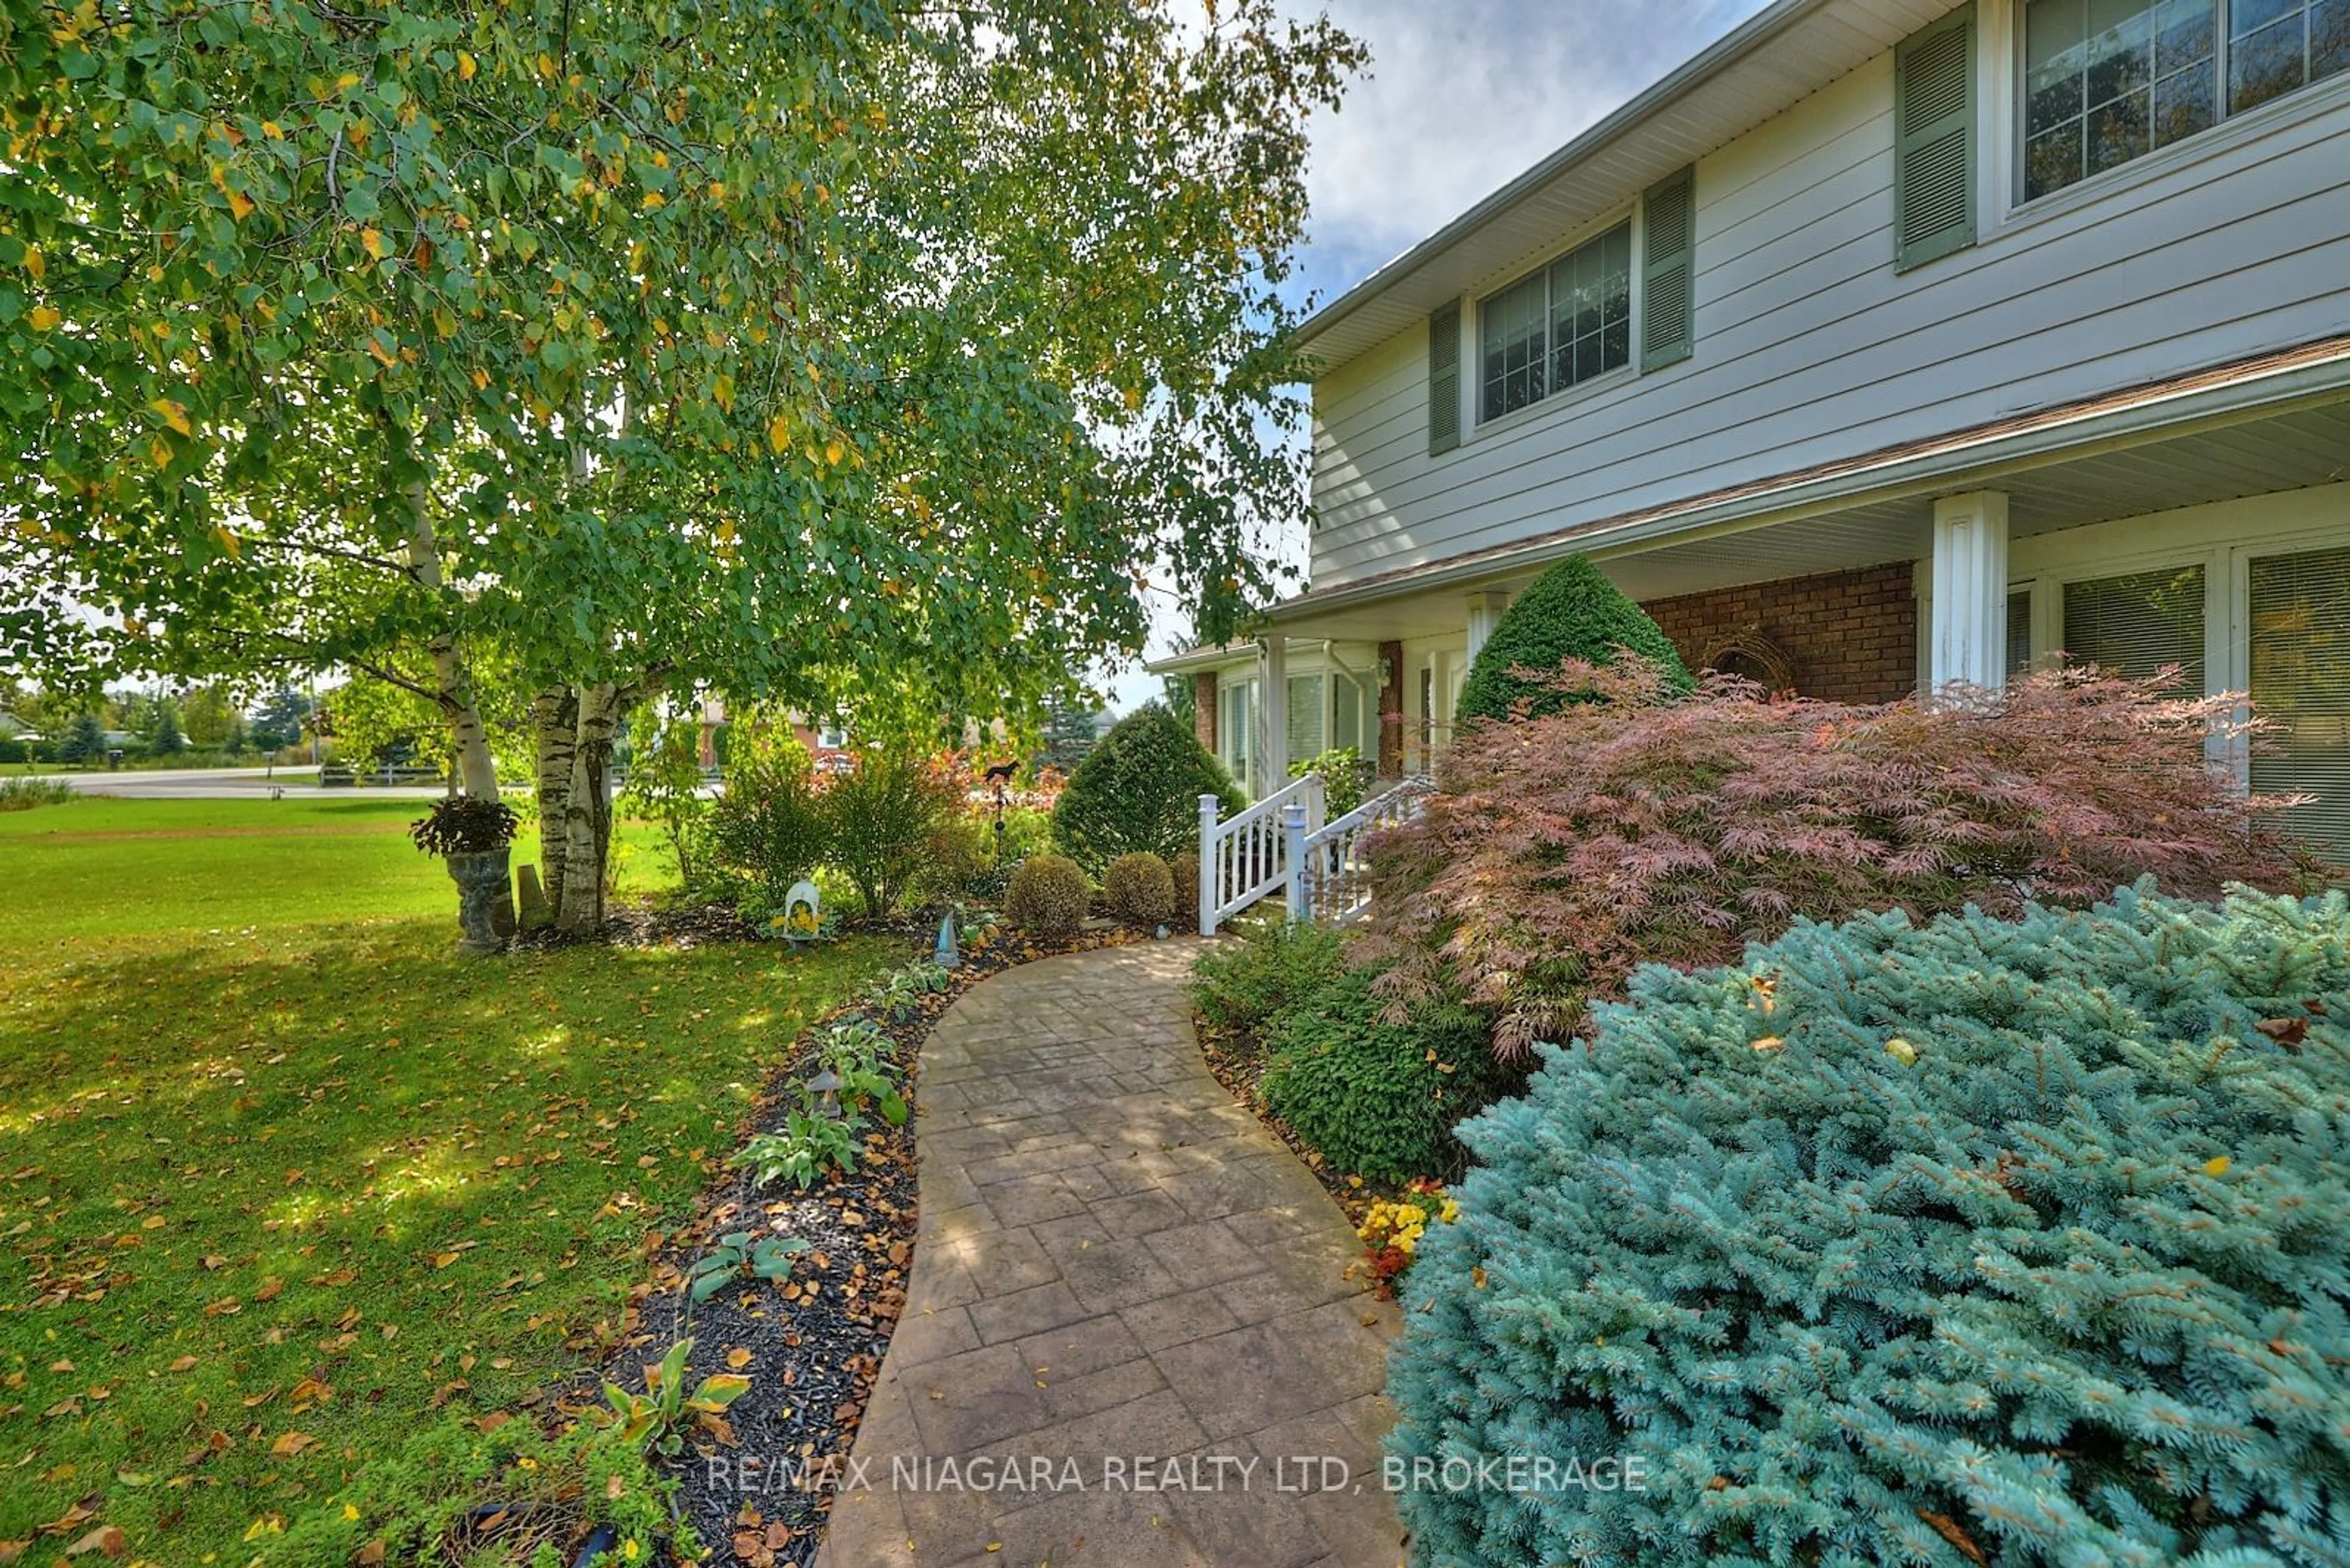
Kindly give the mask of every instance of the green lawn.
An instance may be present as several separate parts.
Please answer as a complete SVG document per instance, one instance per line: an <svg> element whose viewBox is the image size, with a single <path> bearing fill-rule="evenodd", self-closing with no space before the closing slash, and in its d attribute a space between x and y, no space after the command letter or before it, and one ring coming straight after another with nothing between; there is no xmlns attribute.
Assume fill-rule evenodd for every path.
<svg viewBox="0 0 2350 1568"><path fill-rule="evenodd" d="M47 1564L90 1528L120 1526L132 1563L244 1563L247 1531L291 1515L440 1411L487 1412L590 1362L644 1267L648 1235L676 1220L723 1156L764 1069L796 1029L896 956L865 942L800 955L762 947L641 951L577 950L478 962L454 961L452 885L400 832L415 802L85 802L0 816L0 1543L37 1540L22 1561Z"/></svg>

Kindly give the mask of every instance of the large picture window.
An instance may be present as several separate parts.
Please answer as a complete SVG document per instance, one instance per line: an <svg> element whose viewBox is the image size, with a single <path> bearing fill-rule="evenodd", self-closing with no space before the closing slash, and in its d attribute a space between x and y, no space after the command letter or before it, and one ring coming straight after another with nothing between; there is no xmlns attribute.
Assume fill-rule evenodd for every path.
<svg viewBox="0 0 2350 1568"><path fill-rule="evenodd" d="M2290 90L2350 67L2350 0L2030 0L2025 8L2022 156L2024 199L2045 195L2187 137Z"/></svg>
<svg viewBox="0 0 2350 1568"><path fill-rule="evenodd" d="M1528 276L1481 301L1478 313L1482 379L1480 419L1490 420L1630 363L1631 230L1627 220Z"/></svg>

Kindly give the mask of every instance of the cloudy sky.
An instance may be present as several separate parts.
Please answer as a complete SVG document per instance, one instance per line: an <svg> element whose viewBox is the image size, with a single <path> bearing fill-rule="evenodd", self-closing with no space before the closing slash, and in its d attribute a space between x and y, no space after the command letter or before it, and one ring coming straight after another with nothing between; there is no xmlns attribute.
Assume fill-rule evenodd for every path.
<svg viewBox="0 0 2350 1568"><path fill-rule="evenodd" d="M1763 0L1326 0L1333 18L1367 43L1373 57L1367 76L1353 84L1339 111L1316 119L1308 180L1314 212L1298 286L1326 302L1556 148L1758 9ZM1159 681L1136 670L1119 674L1114 689L1120 711L1158 693ZM1184 627L1161 625L1152 653L1163 652Z"/></svg>

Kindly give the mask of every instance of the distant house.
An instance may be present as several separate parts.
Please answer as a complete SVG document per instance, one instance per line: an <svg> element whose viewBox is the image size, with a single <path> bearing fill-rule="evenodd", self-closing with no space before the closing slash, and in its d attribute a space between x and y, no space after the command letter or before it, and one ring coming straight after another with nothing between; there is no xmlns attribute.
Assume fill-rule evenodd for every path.
<svg viewBox="0 0 2350 1568"><path fill-rule="evenodd" d="M0 740L41 739L35 726L10 711L0 709Z"/></svg>
<svg viewBox="0 0 2350 1568"><path fill-rule="evenodd" d="M1191 651L1152 667L1194 679L1201 737L1253 785L1330 744L1358 746L1388 775L1423 769L1446 744L1465 669L1514 592L1555 558L1586 553L1657 618L1688 658L1823 698L1873 701L1956 680L1992 686L2055 650L2130 672L2178 662L2201 690L2244 690L2283 727L2275 755L2234 759L2252 784L2316 795L2295 826L2350 855L2350 5L2333 0L1780 0L1315 314L1302 332L1316 359L1310 588L1273 609L1261 642Z"/></svg>

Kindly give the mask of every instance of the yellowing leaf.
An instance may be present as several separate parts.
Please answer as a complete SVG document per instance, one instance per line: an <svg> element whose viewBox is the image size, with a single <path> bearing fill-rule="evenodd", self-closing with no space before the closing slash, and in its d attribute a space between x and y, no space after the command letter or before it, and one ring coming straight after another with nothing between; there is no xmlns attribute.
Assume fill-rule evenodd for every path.
<svg viewBox="0 0 2350 1568"><path fill-rule="evenodd" d="M658 210L666 205L666 198L657 192L648 192L644 197L641 205L641 210L649 212Z"/></svg>
<svg viewBox="0 0 2350 1568"><path fill-rule="evenodd" d="M342 91L358 85L361 78L356 73L345 72L338 76L336 82L336 90Z"/></svg>
<svg viewBox="0 0 2350 1568"><path fill-rule="evenodd" d="M536 68L542 77L551 79L556 75L556 65L548 54L542 52L536 58Z"/></svg>
<svg viewBox="0 0 2350 1568"><path fill-rule="evenodd" d="M241 192L228 192L228 202L234 220L242 221L255 211L256 203Z"/></svg>
<svg viewBox="0 0 2350 1568"><path fill-rule="evenodd" d="M241 540L235 533L225 525L218 525L215 531L224 548L233 558L241 558ZM283 1289L282 1282L273 1277L264 1288L265 1293L257 1293L255 1300L265 1301L273 1298L276 1293Z"/></svg>
<svg viewBox="0 0 2350 1568"><path fill-rule="evenodd" d="M461 50L456 55L458 71L461 80L472 80L477 70L477 62L468 52Z"/></svg>
<svg viewBox="0 0 2350 1568"><path fill-rule="evenodd" d="M192 434L185 406L172 400L160 399L151 400L150 408L163 419L166 424L183 436Z"/></svg>
<svg viewBox="0 0 2350 1568"><path fill-rule="evenodd" d="M827 464L837 466L842 462L845 453L844 445L838 439L828 441L825 450Z"/></svg>
<svg viewBox="0 0 2350 1568"><path fill-rule="evenodd" d="M283 129L274 120L265 120L262 125L265 136L273 140L284 140Z"/></svg>
<svg viewBox="0 0 2350 1568"><path fill-rule="evenodd" d="M787 419L779 412L771 421L767 429L767 434L772 449L778 454L785 452L790 446L790 432Z"/></svg>
<svg viewBox="0 0 2350 1568"><path fill-rule="evenodd" d="M25 252L23 265L25 269L36 283L45 277L46 265L45 256L37 246L26 246Z"/></svg>
<svg viewBox="0 0 2350 1568"><path fill-rule="evenodd" d="M2203 1168L2206 1174L2215 1178L2225 1175L2230 1167L2230 1161L2228 1157L2220 1156L2205 1162Z"/></svg>
<svg viewBox="0 0 2350 1568"><path fill-rule="evenodd" d="M36 333L46 333L55 328L61 322L61 316L57 310L46 305L37 305L30 311L30 325Z"/></svg>
<svg viewBox="0 0 2350 1568"><path fill-rule="evenodd" d="M737 1347L729 1351L725 1358L728 1366L738 1370L749 1365L754 1358L754 1353L746 1347Z"/></svg>
<svg viewBox="0 0 2350 1568"><path fill-rule="evenodd" d="M389 253L390 247L379 229L368 228L363 231L361 236L363 246L371 257L382 260Z"/></svg>
<svg viewBox="0 0 2350 1568"><path fill-rule="evenodd" d="M1886 1044L1885 1053L1906 1065L1914 1064L1918 1056L1916 1048L1903 1038L1896 1037Z"/></svg>
<svg viewBox="0 0 2350 1568"><path fill-rule="evenodd" d="M273 1442L269 1451L273 1457L286 1458L297 1455L307 1449L317 1445L317 1439L305 1433L289 1430Z"/></svg>

